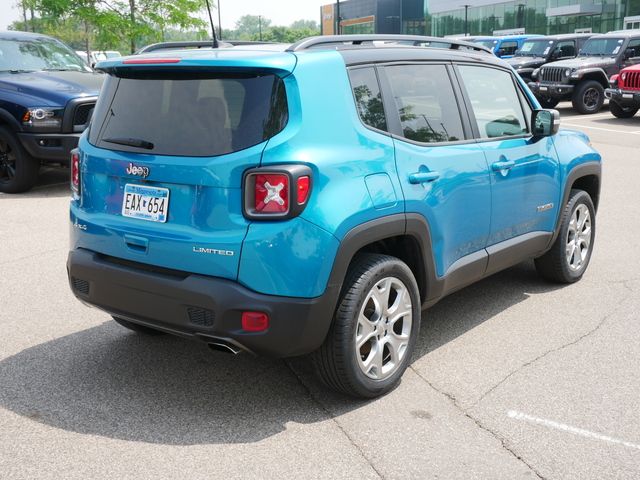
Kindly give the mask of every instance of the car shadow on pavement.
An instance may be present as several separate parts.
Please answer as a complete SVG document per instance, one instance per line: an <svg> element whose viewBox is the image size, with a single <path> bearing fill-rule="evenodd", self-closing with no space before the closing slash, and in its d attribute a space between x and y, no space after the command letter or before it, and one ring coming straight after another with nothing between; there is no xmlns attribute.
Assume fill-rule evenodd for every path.
<svg viewBox="0 0 640 480"><path fill-rule="evenodd" d="M421 331L414 353L414 360L424 356L480 325L513 306L528 299L532 295L542 294L566 287L566 285L549 282L538 275L533 261L527 261L486 278L446 297L422 313Z"/></svg>
<svg viewBox="0 0 640 480"><path fill-rule="evenodd" d="M328 419L328 414L315 403L298 379L282 360L260 358L245 354L235 356L210 350L204 345L170 336L149 336L127 331L110 320L101 325L33 347L0 361L0 406L27 418L57 428L79 433L140 442L177 445L252 443L285 431L287 422L311 423Z"/></svg>
<svg viewBox="0 0 640 480"><path fill-rule="evenodd" d="M350 398L328 390L319 383L305 357L282 360L256 357L248 354L232 355L209 350L205 345L170 336L150 336L127 331L111 320L100 325L29 348L0 362L0 407L40 423L78 433L146 443L180 445L253 443L285 431L289 422L307 424L325 421L375 401ZM563 287L540 280L531 264L525 263L495 275L446 298L423 314L423 323L413 359L419 358L481 324L509 307L527 299L530 293L541 293Z"/></svg>
<svg viewBox="0 0 640 480"><path fill-rule="evenodd" d="M66 197L71 197L71 192L69 178L70 173L69 168L57 166L42 166L38 178L36 185L29 191L16 194L0 194L0 199L6 201L12 199L37 198Z"/></svg>

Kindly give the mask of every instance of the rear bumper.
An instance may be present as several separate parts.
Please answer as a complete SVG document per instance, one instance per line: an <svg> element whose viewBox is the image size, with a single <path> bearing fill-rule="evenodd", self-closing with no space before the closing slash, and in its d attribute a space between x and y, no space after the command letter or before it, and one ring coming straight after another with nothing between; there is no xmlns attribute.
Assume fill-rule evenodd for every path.
<svg viewBox="0 0 640 480"><path fill-rule="evenodd" d="M275 357L285 357L308 353L318 348L323 342L332 319L339 292L339 288L328 288L322 296L311 299L273 296L256 293L235 282L219 278L174 271L150 271L148 266L122 263L83 248L69 252L67 267L71 290L84 303L135 323L151 327L172 334L210 344L226 344L260 355ZM250 332L242 329L241 316L246 311L266 313L269 318L269 327L264 332Z"/></svg>
<svg viewBox="0 0 640 480"><path fill-rule="evenodd" d="M610 100L615 102L622 106L631 107L640 107L640 91L624 90L619 89L615 88L606 88L605 91L605 97Z"/></svg>

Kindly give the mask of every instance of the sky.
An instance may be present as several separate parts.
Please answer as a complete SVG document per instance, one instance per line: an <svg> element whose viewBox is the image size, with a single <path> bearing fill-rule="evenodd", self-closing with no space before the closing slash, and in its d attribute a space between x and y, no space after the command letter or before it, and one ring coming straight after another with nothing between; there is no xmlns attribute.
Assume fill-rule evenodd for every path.
<svg viewBox="0 0 640 480"><path fill-rule="evenodd" d="M332 0L212 0L212 6L219 3L222 29L234 29L239 18L244 15L258 15L270 20L272 26L288 26L298 20L313 20L320 25L320 6L332 3ZM13 21L20 20L20 14L18 10L12 7L16 0L0 0L0 30L5 30ZM212 7L212 15L216 27L218 27L218 12Z"/></svg>

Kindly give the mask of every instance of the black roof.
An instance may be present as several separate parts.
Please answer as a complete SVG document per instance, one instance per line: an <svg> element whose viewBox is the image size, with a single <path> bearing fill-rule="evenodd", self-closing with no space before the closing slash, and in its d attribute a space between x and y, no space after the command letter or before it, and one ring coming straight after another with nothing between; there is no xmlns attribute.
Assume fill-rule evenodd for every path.
<svg viewBox="0 0 640 480"><path fill-rule="evenodd" d="M465 50L454 50L442 48L428 47L419 47L392 45L389 45L382 48L346 49L339 49L338 51L342 56L346 64L350 66L361 64L427 61L449 62L453 61L460 62L480 62L503 67L507 67L507 63L503 60L493 54L485 54L485 52L480 52Z"/></svg>

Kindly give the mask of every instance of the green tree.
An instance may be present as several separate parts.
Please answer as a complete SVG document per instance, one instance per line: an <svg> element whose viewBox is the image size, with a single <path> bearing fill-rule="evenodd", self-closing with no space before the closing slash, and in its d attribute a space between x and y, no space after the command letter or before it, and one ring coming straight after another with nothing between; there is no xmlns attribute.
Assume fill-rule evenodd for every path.
<svg viewBox="0 0 640 480"><path fill-rule="evenodd" d="M206 23L196 15L203 10L206 4L205 0L114 0L21 0L35 2L35 7L49 23L55 29L64 21L75 21L79 29L84 31L86 42L101 45L110 45L126 43L131 54L144 44L160 41L164 40L164 32L170 27L176 27L182 30L193 28L205 29Z"/></svg>
<svg viewBox="0 0 640 480"><path fill-rule="evenodd" d="M236 22L234 36L237 39L247 38L254 35L259 35L261 30L263 34L269 29L272 21L264 17L251 15L244 15Z"/></svg>
<svg viewBox="0 0 640 480"><path fill-rule="evenodd" d="M297 30L308 29L312 31L319 31L318 25L315 21L311 20L299 20L294 22L290 25L291 30L292 29Z"/></svg>
<svg viewBox="0 0 640 480"><path fill-rule="evenodd" d="M313 31L307 28L296 30L286 27L271 27L270 29L262 34L262 40L264 41L286 43L294 43L302 39L312 36L319 35L319 31ZM252 35L251 40L260 40L259 35Z"/></svg>

